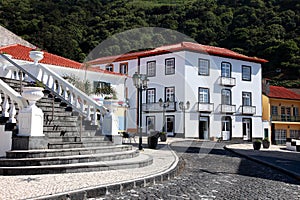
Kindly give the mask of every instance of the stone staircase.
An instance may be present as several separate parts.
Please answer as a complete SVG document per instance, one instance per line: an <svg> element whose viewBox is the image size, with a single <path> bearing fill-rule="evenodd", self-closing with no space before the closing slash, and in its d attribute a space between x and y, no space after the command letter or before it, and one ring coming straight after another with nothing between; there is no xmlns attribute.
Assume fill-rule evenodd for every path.
<svg viewBox="0 0 300 200"><path fill-rule="evenodd" d="M139 151L131 145L115 145L101 134L97 125L92 125L90 121L82 119L78 113L72 111L72 108L63 103L52 95L46 90L43 98L35 104L44 111L44 125L43 129L45 136L41 140L37 139L36 144L34 148L21 146L18 141L23 137L16 136L17 130L16 126L12 125L6 126L15 132L13 138L12 149L6 153L6 157L0 159L0 175L22 175L39 174L68 173L109 170L143 167L152 164L153 161L151 157L139 153ZM20 91L20 81L9 79L2 79L8 84L17 91ZM25 86L29 83L23 82L22 84Z"/></svg>

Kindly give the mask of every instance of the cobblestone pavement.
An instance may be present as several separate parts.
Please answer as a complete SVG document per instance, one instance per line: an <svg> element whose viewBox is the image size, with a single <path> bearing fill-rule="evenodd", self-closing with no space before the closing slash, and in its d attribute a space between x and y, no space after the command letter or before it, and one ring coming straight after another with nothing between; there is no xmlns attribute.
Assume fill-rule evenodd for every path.
<svg viewBox="0 0 300 200"><path fill-rule="evenodd" d="M257 199L290 199L288 200L300 199L300 182L278 171L238 156L223 149L225 144L208 142L192 142L182 142L177 142L172 144L172 148L186 161L185 168L179 176L162 184L158 184L143 188L137 188L117 194L109 194L103 197L89 199L91 200L130 199L145 199L149 200L168 199L176 200L187 199L193 199L197 200L202 199Z"/></svg>

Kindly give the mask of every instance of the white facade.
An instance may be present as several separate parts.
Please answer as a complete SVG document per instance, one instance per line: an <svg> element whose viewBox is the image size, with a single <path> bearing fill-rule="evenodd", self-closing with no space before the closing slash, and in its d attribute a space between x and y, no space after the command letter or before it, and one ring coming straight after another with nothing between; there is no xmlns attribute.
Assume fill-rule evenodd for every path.
<svg viewBox="0 0 300 200"><path fill-rule="evenodd" d="M228 139L236 138L248 140L263 136L262 127L261 70L261 64L257 63L230 58L204 54L199 52L185 51L180 51L167 53L128 60L96 65L102 69L108 64L112 64L115 72L119 72L120 64L127 63L128 67L128 74L130 77L137 71L143 74L147 74L147 62L155 61L155 76L149 76L148 89L143 92L143 132L148 134L151 129L162 131L164 122L167 128L165 130L170 135L178 134L184 137L207 139L214 137L223 137L224 140ZM128 90L127 97L130 103L130 107L128 111L127 128L136 128L136 89L133 85L132 80L128 79L127 84ZM163 108L159 106L158 102L160 98L165 102L167 99L167 91L175 91L174 100L166 109L165 113L162 112ZM175 72L170 74L166 74L166 60L175 60ZM199 59L204 59L204 62L209 64L208 70L204 72L204 75L199 75ZM190 106L185 113L185 120L183 111L179 109L179 101L185 102L190 101ZM204 98L204 103L199 103L199 89L208 91L208 98ZM140 63L140 69L138 69L138 63ZM145 106L147 99L148 94L148 102ZM223 64L223 73L221 68Z"/></svg>

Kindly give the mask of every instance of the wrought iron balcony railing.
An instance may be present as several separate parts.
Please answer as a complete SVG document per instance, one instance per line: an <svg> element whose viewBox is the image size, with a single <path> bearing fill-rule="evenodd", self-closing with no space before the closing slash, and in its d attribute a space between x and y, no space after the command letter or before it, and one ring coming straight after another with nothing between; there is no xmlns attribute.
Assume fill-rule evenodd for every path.
<svg viewBox="0 0 300 200"><path fill-rule="evenodd" d="M231 105L221 104L221 112L224 113L235 113L236 111L236 105Z"/></svg>
<svg viewBox="0 0 300 200"><path fill-rule="evenodd" d="M242 114L251 115L255 114L256 112L256 107L254 106L242 106Z"/></svg>
<svg viewBox="0 0 300 200"><path fill-rule="evenodd" d="M159 102L154 102L156 103L144 103L142 104L142 108L143 112L163 112L163 107L159 105ZM172 112L176 111L176 102L169 102L169 106L165 108L165 111L168 112Z"/></svg>
<svg viewBox="0 0 300 200"><path fill-rule="evenodd" d="M272 115L271 117L272 121L276 121L287 122L300 122L300 116L296 116L282 115Z"/></svg>
<svg viewBox="0 0 300 200"><path fill-rule="evenodd" d="M201 112L213 112L214 106L214 104L212 103L208 103L198 102L198 111Z"/></svg>
<svg viewBox="0 0 300 200"><path fill-rule="evenodd" d="M235 86L236 84L236 79L231 77L222 77L221 75L220 80L220 85L229 86Z"/></svg>

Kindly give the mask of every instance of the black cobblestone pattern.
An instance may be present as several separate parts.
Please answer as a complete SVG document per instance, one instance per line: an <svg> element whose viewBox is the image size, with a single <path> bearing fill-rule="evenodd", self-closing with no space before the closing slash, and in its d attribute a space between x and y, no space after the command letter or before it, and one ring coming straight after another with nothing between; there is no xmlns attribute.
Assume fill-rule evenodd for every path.
<svg viewBox="0 0 300 200"><path fill-rule="evenodd" d="M115 199L152 200L162 200L166 199L183 200L188 199L195 200L230 199L228 200L253 199L275 199L282 200L287 199L289 200L300 199L300 182L293 178L274 169L239 156L223 149L225 143L212 143L209 145L205 145L201 142L179 142L173 144L172 147L185 162L185 167L179 176L159 184L152 185L144 188L135 188L115 194L108 194L104 196L96 198L92 198L89 200L111 200ZM205 147L206 146L213 146L213 149Z"/></svg>

